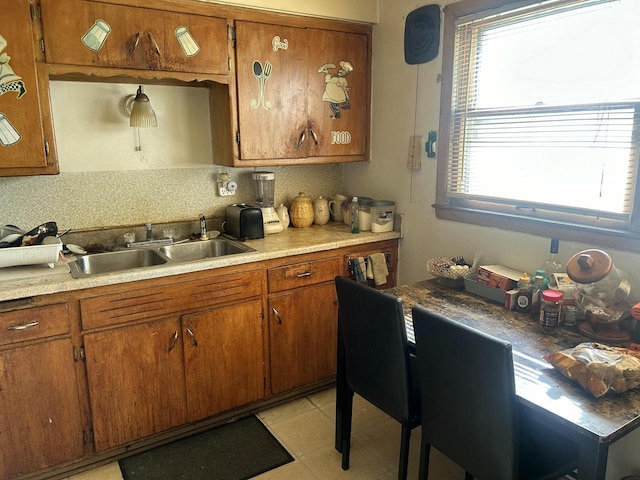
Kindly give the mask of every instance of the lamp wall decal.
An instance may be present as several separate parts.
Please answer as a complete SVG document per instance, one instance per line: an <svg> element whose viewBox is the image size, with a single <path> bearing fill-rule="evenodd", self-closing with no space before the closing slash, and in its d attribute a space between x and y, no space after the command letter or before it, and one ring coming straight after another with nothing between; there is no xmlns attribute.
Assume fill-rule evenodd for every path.
<svg viewBox="0 0 640 480"><path fill-rule="evenodd" d="M136 144L135 151L141 151L140 135L139 128L157 127L157 117L150 103L148 96L144 93L141 85L139 85L136 95L128 95L124 100L124 109L129 116L130 121L129 125L136 128Z"/></svg>

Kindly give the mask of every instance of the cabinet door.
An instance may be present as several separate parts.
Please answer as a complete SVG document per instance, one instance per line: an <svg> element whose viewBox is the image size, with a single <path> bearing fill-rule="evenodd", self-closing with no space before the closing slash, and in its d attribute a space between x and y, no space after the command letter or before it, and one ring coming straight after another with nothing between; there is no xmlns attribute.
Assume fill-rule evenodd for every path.
<svg viewBox="0 0 640 480"><path fill-rule="evenodd" d="M306 62L309 47L304 29L246 22L236 22L236 69L238 93L238 111L240 134L240 156L242 160L295 158L306 157L308 153L307 128L307 103L308 99Z"/></svg>
<svg viewBox="0 0 640 480"><path fill-rule="evenodd" d="M325 283L269 296L269 324L271 377L272 393L275 394L334 376L336 372L337 316L336 294L334 283Z"/></svg>
<svg viewBox="0 0 640 480"><path fill-rule="evenodd" d="M43 29L45 37L45 54L48 62L54 63L167 71L228 74L227 43L227 25L225 19L142 8L73 0L41 0Z"/></svg>
<svg viewBox="0 0 640 480"><path fill-rule="evenodd" d="M85 452L83 441L82 417L75 363L72 354L72 344L70 339L58 339L23 347L0 351L0 438L0 478L4 479L35 471L83 456Z"/></svg>
<svg viewBox="0 0 640 480"><path fill-rule="evenodd" d="M51 160L47 159L47 140L49 149L54 147L53 143L48 88L46 74L37 72L42 67L37 63L38 54L34 47L34 35L29 0L13 0L10 6L6 4L0 17L0 175L12 175L46 173L57 173L57 165L51 150Z"/></svg>
<svg viewBox="0 0 640 480"><path fill-rule="evenodd" d="M213 309L205 312L182 316L187 391L188 421L193 422L220 412L256 401L264 396L264 365L261 299L256 299L245 303Z"/></svg>
<svg viewBox="0 0 640 480"><path fill-rule="evenodd" d="M180 320L173 318L88 334L84 338L95 446L98 451L129 442L186 423L186 404L184 383L183 348L180 336Z"/></svg>
<svg viewBox="0 0 640 480"><path fill-rule="evenodd" d="M310 29L307 33L311 52L307 58L308 86L308 110L310 134L309 143L309 156L363 156L367 152L370 129L368 39L366 35L360 34Z"/></svg>

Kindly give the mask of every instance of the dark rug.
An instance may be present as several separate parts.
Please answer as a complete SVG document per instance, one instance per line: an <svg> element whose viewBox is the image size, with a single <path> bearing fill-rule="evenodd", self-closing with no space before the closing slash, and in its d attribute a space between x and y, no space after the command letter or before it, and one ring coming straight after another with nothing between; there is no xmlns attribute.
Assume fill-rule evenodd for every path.
<svg viewBox="0 0 640 480"><path fill-rule="evenodd" d="M290 462L294 459L261 422L254 415L171 443L118 461L125 480L166 480L171 479L194 480L245 480Z"/></svg>

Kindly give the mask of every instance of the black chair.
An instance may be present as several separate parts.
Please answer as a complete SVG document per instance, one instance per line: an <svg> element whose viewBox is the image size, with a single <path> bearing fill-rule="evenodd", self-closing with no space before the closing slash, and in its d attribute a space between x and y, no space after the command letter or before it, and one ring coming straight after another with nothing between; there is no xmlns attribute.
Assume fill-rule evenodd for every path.
<svg viewBox="0 0 640 480"><path fill-rule="evenodd" d="M404 314L401 300L394 296L338 275L335 279L338 301L338 326L339 332L336 413L336 448L342 452L342 468L347 471L349 464L353 400L354 392L402 424L398 480L406 480L411 430L420 424L420 399L417 376L413 377L408 343L406 337Z"/></svg>
<svg viewBox="0 0 640 480"><path fill-rule="evenodd" d="M434 447L466 471L465 479L498 480L510 480L557 479L574 470L578 462L578 448L573 442L549 430L526 414L516 397L514 371L511 344L416 305L412 310L415 335L418 367L422 389L428 384L428 390L422 395L422 415L423 421L419 479L427 480L430 446Z"/></svg>

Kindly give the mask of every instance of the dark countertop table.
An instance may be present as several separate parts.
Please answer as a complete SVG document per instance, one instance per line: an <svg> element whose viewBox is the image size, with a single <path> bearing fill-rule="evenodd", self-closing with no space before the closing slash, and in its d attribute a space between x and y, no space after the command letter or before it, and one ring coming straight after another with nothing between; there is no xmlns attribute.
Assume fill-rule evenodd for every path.
<svg viewBox="0 0 640 480"><path fill-rule="evenodd" d="M578 472L580 480L604 479L609 445L640 426L640 388L620 394L610 393L597 399L579 385L566 378L543 359L543 355L572 347L592 340L578 333L574 328L562 327L553 335L544 334L539 329L536 320L529 315L505 310L503 306L465 291L451 289L439 286L435 281L429 280L410 285L399 286L386 291L403 299L405 313L410 316L411 306L421 305L428 309L512 343L513 347L516 379L516 392L521 402L528 407L537 418L551 428L575 440L580 446L580 461Z"/></svg>

